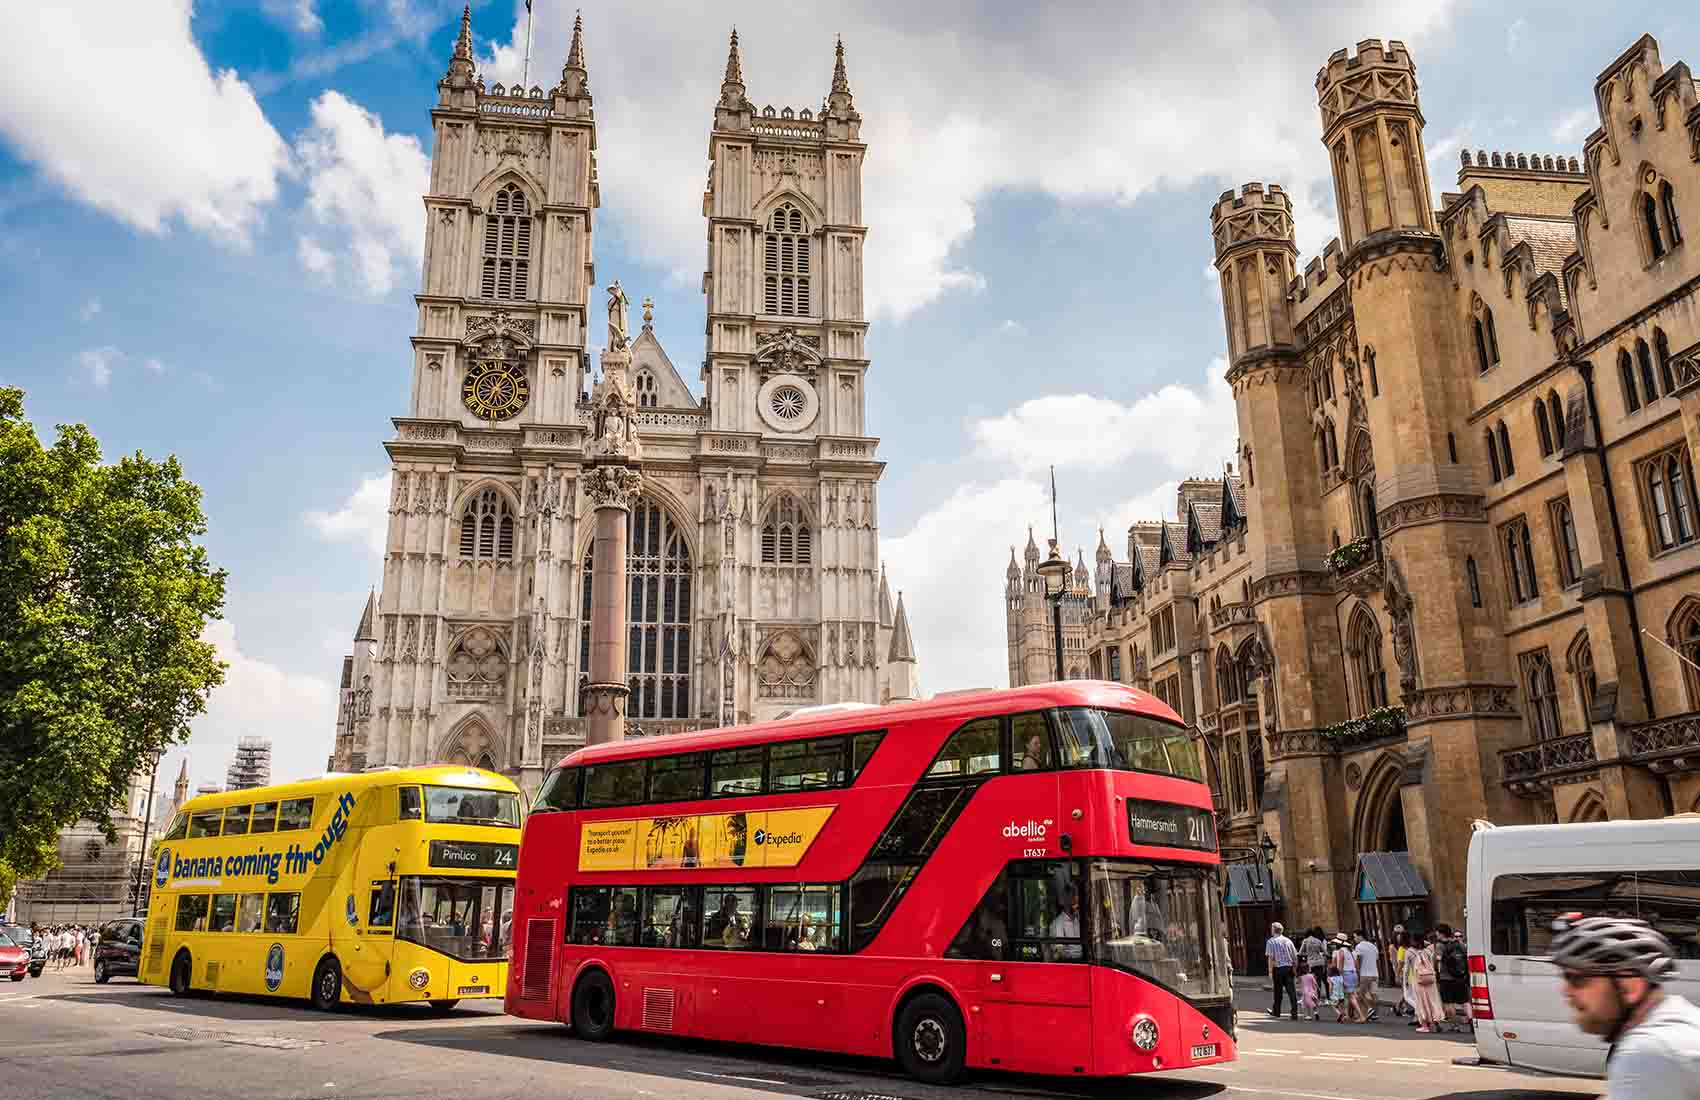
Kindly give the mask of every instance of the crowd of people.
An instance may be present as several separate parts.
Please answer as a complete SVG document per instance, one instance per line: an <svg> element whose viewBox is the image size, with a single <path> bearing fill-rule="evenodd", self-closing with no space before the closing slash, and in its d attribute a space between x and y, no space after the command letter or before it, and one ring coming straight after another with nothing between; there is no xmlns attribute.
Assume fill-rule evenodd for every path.
<svg viewBox="0 0 1700 1100"><path fill-rule="evenodd" d="M1304 1013L1313 1021L1322 1021L1324 1010L1332 1011L1335 1023L1374 1023L1381 1019L1380 993L1384 986L1398 990L1392 1007L1395 1017L1410 1017L1410 1025L1420 1033L1471 1030L1468 965L1462 933L1443 923L1425 932L1409 931L1397 925L1390 942L1379 942L1364 931L1327 935L1319 926L1306 930L1297 946L1277 921L1266 944L1266 956L1275 996L1269 1015L1279 1019L1285 1003L1294 1022Z"/></svg>
<svg viewBox="0 0 1700 1100"><path fill-rule="evenodd" d="M32 934L37 941L45 945L48 969L62 969L68 967L79 967L92 963L99 934L97 929L80 925L32 926Z"/></svg>

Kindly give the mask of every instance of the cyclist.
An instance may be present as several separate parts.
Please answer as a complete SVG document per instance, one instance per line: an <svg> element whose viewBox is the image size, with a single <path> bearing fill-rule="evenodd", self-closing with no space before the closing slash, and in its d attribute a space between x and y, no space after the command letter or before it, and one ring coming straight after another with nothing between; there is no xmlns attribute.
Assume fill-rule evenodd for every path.
<svg viewBox="0 0 1700 1100"><path fill-rule="evenodd" d="M1607 1076L1609 1100L1700 1100L1700 1010L1681 996L1664 992L1663 983L1677 975L1675 954L1667 938L1644 921L1612 917L1569 914L1553 923L1552 962L1562 970L1564 993L1582 1030L1603 1037L1609 1045Z"/></svg>

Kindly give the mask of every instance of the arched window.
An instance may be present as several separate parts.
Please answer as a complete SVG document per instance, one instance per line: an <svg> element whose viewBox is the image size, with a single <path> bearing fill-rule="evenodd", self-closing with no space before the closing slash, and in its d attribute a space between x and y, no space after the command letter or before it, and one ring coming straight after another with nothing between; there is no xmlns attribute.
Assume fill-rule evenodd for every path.
<svg viewBox="0 0 1700 1100"><path fill-rule="evenodd" d="M646 369L642 369L637 373L634 384L638 407L656 407L658 403L658 391L656 379L652 372Z"/></svg>
<svg viewBox="0 0 1700 1100"><path fill-rule="evenodd" d="M1668 339L1662 329L1654 328L1654 349L1657 361L1659 376L1663 391L1668 396L1676 387L1671 363Z"/></svg>
<svg viewBox="0 0 1700 1100"><path fill-rule="evenodd" d="M1591 715L1598 686L1591 649L1591 643L1584 629L1579 632L1569 651L1569 667L1575 679L1579 701L1585 724L1591 724Z"/></svg>
<svg viewBox="0 0 1700 1100"><path fill-rule="evenodd" d="M1644 401L1650 404L1660 396L1649 347L1645 340L1636 340L1636 358L1639 365L1641 385Z"/></svg>
<svg viewBox="0 0 1700 1100"><path fill-rule="evenodd" d="M1364 348L1364 360L1371 388L1371 396L1379 396L1379 385L1376 367L1376 354L1373 348Z"/></svg>
<svg viewBox="0 0 1700 1100"><path fill-rule="evenodd" d="M1340 462L1334 425L1330 422L1327 426L1328 459L1330 468L1339 466Z"/></svg>
<svg viewBox="0 0 1700 1100"><path fill-rule="evenodd" d="M764 244L764 311L769 314L806 317L812 310L810 287L811 279L810 242L802 212L792 204L784 203L769 216Z"/></svg>
<svg viewBox="0 0 1700 1100"><path fill-rule="evenodd" d="M1458 464L1458 456L1456 440L1453 432L1447 432L1447 442L1449 461L1454 464Z"/></svg>
<svg viewBox="0 0 1700 1100"><path fill-rule="evenodd" d="M812 563L812 533L802 506L794 497L786 494L779 497L769 508L763 524L761 538L761 560L763 564L808 565Z"/></svg>
<svg viewBox="0 0 1700 1100"><path fill-rule="evenodd" d="M1478 296L1473 301L1472 327L1478 362L1478 372L1484 372L1499 363L1499 354L1493 316L1490 309Z"/></svg>
<svg viewBox="0 0 1700 1100"><path fill-rule="evenodd" d="M1499 444L1501 460L1506 478L1514 476L1515 470L1512 450L1508 430L1504 422L1499 421L1496 428Z"/></svg>
<svg viewBox="0 0 1700 1100"><path fill-rule="evenodd" d="M1674 189L1668 181L1662 181L1659 187L1660 207L1664 217L1666 230L1672 248L1683 242L1674 197Z"/></svg>
<svg viewBox="0 0 1700 1100"><path fill-rule="evenodd" d="M495 488L486 488L470 500L463 512L459 537L459 556L469 559L493 559L510 560L514 557L515 537L514 519L505 498Z"/></svg>
<svg viewBox="0 0 1700 1100"><path fill-rule="evenodd" d="M1382 657L1382 635L1372 614L1360 607L1354 618L1349 636L1348 653L1351 662L1360 716L1387 704L1386 675Z"/></svg>
<svg viewBox="0 0 1700 1100"><path fill-rule="evenodd" d="M1537 741L1549 740L1561 735L1555 678L1547 652L1543 649L1524 655L1524 685L1531 733Z"/></svg>
<svg viewBox="0 0 1700 1100"><path fill-rule="evenodd" d="M1472 607L1478 608L1482 607L1482 598L1478 568L1473 555L1466 558L1466 570L1470 593Z"/></svg>
<svg viewBox="0 0 1700 1100"><path fill-rule="evenodd" d="M1636 411L1642 406L1638 393L1633 364L1629 352L1620 348L1618 360L1626 410L1631 413Z"/></svg>
<svg viewBox="0 0 1700 1100"><path fill-rule="evenodd" d="M1551 511L1563 583L1566 587L1579 583L1582 571L1576 534L1571 509L1567 500L1560 499L1552 504Z"/></svg>
<svg viewBox="0 0 1700 1100"><path fill-rule="evenodd" d="M1562 405L1556 393L1550 391L1547 399L1552 429L1554 436L1554 451L1561 454L1565 448L1566 420Z"/></svg>
<svg viewBox="0 0 1700 1100"><path fill-rule="evenodd" d="M1553 450L1551 431L1549 427L1547 409L1543 398L1535 398L1534 412L1541 457L1549 457Z"/></svg>
<svg viewBox="0 0 1700 1100"><path fill-rule="evenodd" d="M1697 498L1692 465L1685 448L1678 446L1654 456L1642 464L1641 477L1647 512L1658 548L1664 550L1693 541L1697 537L1696 515L1700 510L1700 502Z"/></svg>
<svg viewBox="0 0 1700 1100"><path fill-rule="evenodd" d="M628 716L632 718L691 718L691 680L692 566L690 550L681 529L663 508L646 497L634 503L627 521ZM593 575L593 548L584 555L581 584L580 682L588 682Z"/></svg>
<svg viewBox="0 0 1700 1100"><path fill-rule="evenodd" d="M1504 525L1502 529L1502 540L1506 561L1506 567L1513 605L1522 604L1539 596L1532 554L1532 545L1526 520L1520 517Z"/></svg>
<svg viewBox="0 0 1700 1100"><path fill-rule="evenodd" d="M1693 709L1700 709L1700 631L1700 600L1690 599L1681 605L1672 619L1669 632L1671 643L1686 661L1679 662L1686 687L1688 704Z"/></svg>
<svg viewBox="0 0 1700 1100"><path fill-rule="evenodd" d="M516 184L509 184L498 191L489 211L485 213L481 297L498 300L522 300L529 297L529 268L532 220L526 196Z"/></svg>
<svg viewBox="0 0 1700 1100"><path fill-rule="evenodd" d="M1489 428L1484 432L1486 447L1490 461L1491 481L1497 482L1504 476L1499 456L1497 441L1493 429Z"/></svg>
<svg viewBox="0 0 1700 1100"><path fill-rule="evenodd" d="M1240 688L1237 669L1226 647L1218 647L1216 661L1216 675L1219 700L1217 705L1224 707L1236 704L1240 701Z"/></svg>
<svg viewBox="0 0 1700 1100"><path fill-rule="evenodd" d="M1652 259L1656 260L1662 258L1667 250L1662 231L1658 214L1658 205L1651 193L1643 192L1641 196L1641 209L1644 227Z"/></svg>

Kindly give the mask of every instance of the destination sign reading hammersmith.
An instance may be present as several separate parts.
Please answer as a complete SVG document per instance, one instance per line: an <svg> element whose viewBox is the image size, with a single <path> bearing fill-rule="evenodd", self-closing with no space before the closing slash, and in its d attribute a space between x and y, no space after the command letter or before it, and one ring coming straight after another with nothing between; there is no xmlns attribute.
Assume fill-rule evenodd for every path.
<svg viewBox="0 0 1700 1100"><path fill-rule="evenodd" d="M1134 844L1155 845L1204 851L1216 851L1217 841L1214 816L1210 811L1171 803L1130 798L1127 803L1128 808L1130 839Z"/></svg>

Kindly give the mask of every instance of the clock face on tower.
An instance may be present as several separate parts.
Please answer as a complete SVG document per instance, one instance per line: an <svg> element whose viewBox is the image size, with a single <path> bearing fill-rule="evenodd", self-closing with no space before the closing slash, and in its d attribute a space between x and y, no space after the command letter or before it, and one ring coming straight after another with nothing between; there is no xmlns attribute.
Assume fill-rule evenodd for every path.
<svg viewBox="0 0 1700 1100"><path fill-rule="evenodd" d="M465 406L478 418L495 421L509 420L523 411L529 401L529 386L522 365L499 360L487 360L475 363L468 371L463 382L462 395Z"/></svg>

